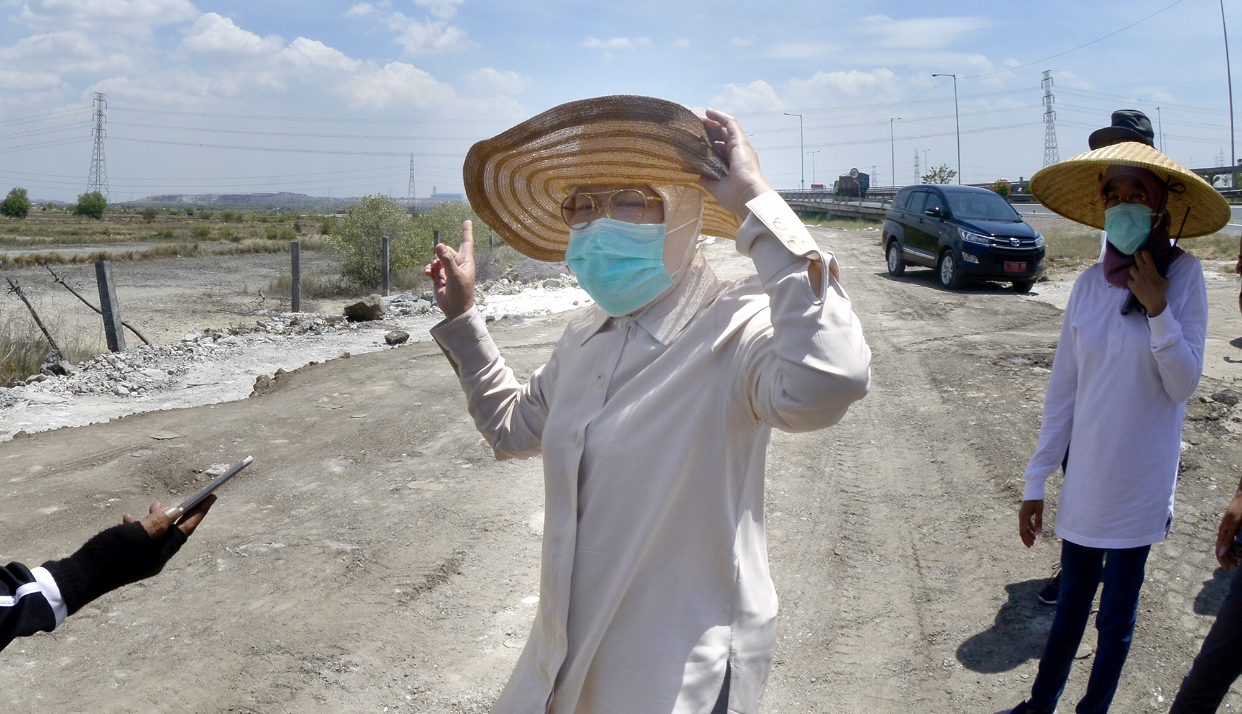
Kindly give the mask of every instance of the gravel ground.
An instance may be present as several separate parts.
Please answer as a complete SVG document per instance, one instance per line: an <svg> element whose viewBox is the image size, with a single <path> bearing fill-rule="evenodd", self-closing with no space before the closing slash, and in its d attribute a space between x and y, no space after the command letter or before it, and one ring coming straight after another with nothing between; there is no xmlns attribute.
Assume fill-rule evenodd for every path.
<svg viewBox="0 0 1242 714"><path fill-rule="evenodd" d="M311 365L280 375L266 394L197 407L146 413L80 428L55 430L0 444L0 557L34 563L68 553L90 534L157 499L174 500L204 481L211 466L254 454L255 466L227 485L207 522L158 578L101 598L54 633L16 642L0 656L0 701L11 712L160 712L175 691L178 709L196 712L482 712L488 709L516 661L537 604L542 492L540 459L497 463L473 428L453 373L435 345L421 342ZM818 241L834 249L874 354L872 393L832 429L811 434L775 434L770 448L766 513L772 573L782 602L776 659L763 712L999 712L1025 698L1053 613L1034 598L1058 556L1054 538L1023 549L1014 523L1023 469L1037 439L1043 394L1073 271L1055 272L1026 296L992 283L952 293L938 288L931 271L914 269L898 280L887 275L875 232L815 229ZM1113 711L1164 712L1218 608L1228 579L1211 556L1216 523L1237 481L1242 460L1242 407L1230 405L1242 357L1236 281L1209 269L1210 325L1203 384L1189 406L1177 514L1169 541L1152 549L1134 646ZM569 315L555 313L491 323L506 361L523 379L546 360ZM750 268L725 241L704 247L722 277L739 278ZM1069 711L1085 686L1094 634L1089 628L1084 661L1077 663L1061 705ZM1242 696L1230 694L1225 712L1242 706Z"/></svg>

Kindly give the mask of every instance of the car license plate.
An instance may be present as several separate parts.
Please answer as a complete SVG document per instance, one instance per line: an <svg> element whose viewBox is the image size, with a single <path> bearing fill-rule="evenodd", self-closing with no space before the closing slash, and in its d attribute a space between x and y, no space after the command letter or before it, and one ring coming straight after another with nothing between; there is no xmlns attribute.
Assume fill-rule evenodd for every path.
<svg viewBox="0 0 1242 714"><path fill-rule="evenodd" d="M1026 272L1027 266L1027 262L1008 262L1004 262L1004 272Z"/></svg>

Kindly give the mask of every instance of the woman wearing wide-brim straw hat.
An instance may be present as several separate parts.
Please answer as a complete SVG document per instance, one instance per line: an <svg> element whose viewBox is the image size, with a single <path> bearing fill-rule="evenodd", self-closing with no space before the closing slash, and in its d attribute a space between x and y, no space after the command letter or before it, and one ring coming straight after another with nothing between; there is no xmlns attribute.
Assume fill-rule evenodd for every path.
<svg viewBox="0 0 1242 714"><path fill-rule="evenodd" d="M1103 583L1097 624L1098 642L1087 687L1075 710L1080 714L1095 714L1108 711L1132 641L1146 558L1152 545L1164 539L1171 524L1185 405L1201 377L1207 324L1207 292L1199 260L1177 247L1175 239L1209 235L1228 221L1229 205L1209 184L1154 148L1148 117L1131 109L1113 113L1113 125L1091 134L1091 151L1039 171L1031 180L1031 192L1046 207L1067 218L1107 231L1104 259L1083 272L1076 281L1068 303L1046 395L1039 444L1025 472L1025 494L1019 513L1019 536L1029 548L1042 528L1044 482L1064 463L1065 475L1057 507L1056 534L1062 538L1060 585L1054 619L1029 699L1012 710L1016 714L1050 714L1055 710L1087 624L1095 591Z"/></svg>
<svg viewBox="0 0 1242 714"><path fill-rule="evenodd" d="M799 219L763 179L756 154L734 117L710 110L703 120L676 103L645 97L600 97L558 106L472 148L463 167L466 192L476 213L517 250L541 260L564 260L595 304L572 317L546 363L522 385L504 363L473 303L472 225L465 223L460 250L441 245L428 271L446 320L431 330L459 375L472 416L499 459L543 455L545 500L540 596L530 637L493 711L506 713L618 711L633 714L756 712L774 654L777 602L767 565L763 518L765 455L771 428L801 432L832 426L869 389L869 353L831 253L818 247ZM717 279L697 249L700 233L735 239L737 250L753 259L758 275L730 284Z"/></svg>

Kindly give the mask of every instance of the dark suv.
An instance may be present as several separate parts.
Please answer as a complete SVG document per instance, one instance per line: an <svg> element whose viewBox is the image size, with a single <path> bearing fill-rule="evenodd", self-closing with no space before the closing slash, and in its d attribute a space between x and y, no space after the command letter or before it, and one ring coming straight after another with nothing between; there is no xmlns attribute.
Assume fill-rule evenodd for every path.
<svg viewBox="0 0 1242 714"><path fill-rule="evenodd" d="M967 186L939 185L915 185L901 188L887 212L883 228L883 241L890 275L901 276L906 265L923 265L937 270L940 282L945 288L956 289L968 278L1011 281L1016 292L1027 293L1044 271L1045 242L1043 236L1026 223L1004 198L990 190Z"/></svg>

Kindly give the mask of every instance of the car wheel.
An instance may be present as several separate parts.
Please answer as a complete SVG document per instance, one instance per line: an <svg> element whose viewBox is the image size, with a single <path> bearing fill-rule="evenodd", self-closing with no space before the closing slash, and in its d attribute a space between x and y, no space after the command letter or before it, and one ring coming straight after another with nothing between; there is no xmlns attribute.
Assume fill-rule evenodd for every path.
<svg viewBox="0 0 1242 714"><path fill-rule="evenodd" d="M890 275L897 277L903 276L905 270L905 264L901 256L901 250L897 240L891 240L888 245L887 254L887 265Z"/></svg>
<svg viewBox="0 0 1242 714"><path fill-rule="evenodd" d="M952 250L947 250L942 254L938 270L939 279L942 286L947 289L955 290L961 287L962 279Z"/></svg>
<svg viewBox="0 0 1242 714"><path fill-rule="evenodd" d="M1034 285L1034 281L1026 280L1021 281L1013 281L1013 288L1016 293L1022 294L1029 293Z"/></svg>

